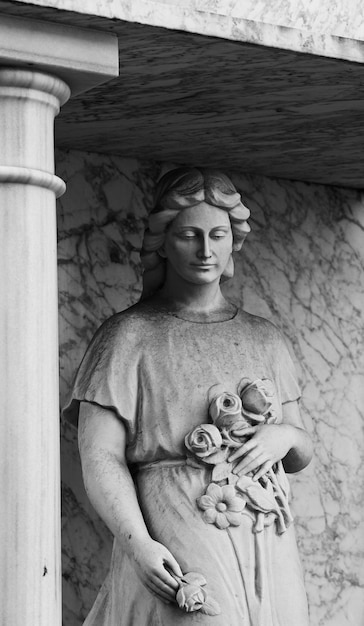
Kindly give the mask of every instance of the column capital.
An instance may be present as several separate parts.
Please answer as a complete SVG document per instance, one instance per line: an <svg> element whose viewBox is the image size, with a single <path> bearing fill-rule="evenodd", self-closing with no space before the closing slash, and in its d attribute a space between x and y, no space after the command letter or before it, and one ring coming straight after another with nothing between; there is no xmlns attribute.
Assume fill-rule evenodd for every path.
<svg viewBox="0 0 364 626"><path fill-rule="evenodd" d="M73 96L93 88L118 76L118 40L116 35L92 29L81 28L44 21L14 17L2 14L0 22L0 66L17 67L47 74L57 77L64 81L69 87Z"/></svg>
<svg viewBox="0 0 364 626"><path fill-rule="evenodd" d="M58 113L60 108L70 97L70 89L64 81L54 76L19 68L8 68L0 66L0 108L3 112L2 121L0 119L0 135L3 146L7 148L0 156L0 183L31 185L44 188L54 192L57 198L65 192L66 187L64 182L53 173L53 141L47 139L45 135L49 115L51 122ZM33 118L33 122L30 126L27 121L29 115ZM19 142L22 146L22 150L19 154L18 147ZM49 144L49 150L45 151L45 144ZM43 122L38 125L41 117ZM39 142L43 144L40 150Z"/></svg>
<svg viewBox="0 0 364 626"><path fill-rule="evenodd" d="M54 192L57 198L65 192L65 183L54 174L53 121L60 108L70 97L70 89L64 81L57 77L20 68L8 68L0 66L0 138L3 149L0 155L0 183L34 186L44 188Z"/></svg>
<svg viewBox="0 0 364 626"><path fill-rule="evenodd" d="M68 85L58 77L36 71L15 67L0 66L0 93L1 97L12 96L11 88L17 88L16 94L18 98L22 97L22 93L19 89L23 89L23 97L29 98L30 94L29 90L33 90L33 98L39 99L39 92L54 98L54 103L57 114L59 109L70 97L71 91ZM49 98L47 103L52 105L52 100Z"/></svg>

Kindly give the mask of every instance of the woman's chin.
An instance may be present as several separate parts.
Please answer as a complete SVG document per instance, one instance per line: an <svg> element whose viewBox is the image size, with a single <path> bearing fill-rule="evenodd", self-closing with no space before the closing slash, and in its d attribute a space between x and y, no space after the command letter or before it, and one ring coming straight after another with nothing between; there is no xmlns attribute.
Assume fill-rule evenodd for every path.
<svg viewBox="0 0 364 626"><path fill-rule="evenodd" d="M198 284L206 284L214 282L219 281L221 276L221 272L214 266L207 267L203 266L194 266L192 271L188 272L189 276L188 277L189 281Z"/></svg>
<svg viewBox="0 0 364 626"><path fill-rule="evenodd" d="M221 281L220 280L220 275L212 274L205 272L207 273L197 273L187 281L191 283L198 285L205 285L217 282Z"/></svg>

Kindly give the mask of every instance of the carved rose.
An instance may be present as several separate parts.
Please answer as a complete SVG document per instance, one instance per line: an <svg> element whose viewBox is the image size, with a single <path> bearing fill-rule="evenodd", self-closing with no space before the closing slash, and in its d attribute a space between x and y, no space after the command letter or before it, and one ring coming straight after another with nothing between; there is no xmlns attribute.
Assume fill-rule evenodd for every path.
<svg viewBox="0 0 364 626"><path fill-rule="evenodd" d="M197 499L197 503L200 509L203 510L203 518L207 523L214 524L220 529L224 529L230 526L238 526L241 522L241 513L245 506L245 501L236 495L235 487L231 485L220 486L215 483L210 483L204 495Z"/></svg>
<svg viewBox="0 0 364 626"><path fill-rule="evenodd" d="M212 420L217 427L222 428L227 428L233 425L237 426L237 422L241 421L242 402L239 396L233 393L228 392L224 392L212 398L209 408L209 412Z"/></svg>
<svg viewBox="0 0 364 626"><path fill-rule="evenodd" d="M200 610L205 602L206 596L206 592L200 586L193 584L187 584L179 588L176 595L176 600L180 608L187 612L191 612Z"/></svg>
<svg viewBox="0 0 364 626"><path fill-rule="evenodd" d="M185 437L185 445L188 450L205 463L214 464L222 460L225 455L225 451L221 451L222 439L221 434L217 427L212 424L203 424L197 427Z"/></svg>
<svg viewBox="0 0 364 626"><path fill-rule="evenodd" d="M249 379L243 378L239 385L239 392L242 404L242 415L247 418L255 422L260 422L264 421L266 417L272 417L272 409L274 394L274 387L272 382L268 379L258 379L252 382Z"/></svg>
<svg viewBox="0 0 364 626"><path fill-rule="evenodd" d="M187 612L199 611L204 614L212 616L219 615L221 611L219 604L212 598L208 596L207 592L203 588L206 584L205 578L199 573L193 572L185 573L182 578L180 578L173 575L179 584L179 588L176 595L176 600L179 607Z"/></svg>

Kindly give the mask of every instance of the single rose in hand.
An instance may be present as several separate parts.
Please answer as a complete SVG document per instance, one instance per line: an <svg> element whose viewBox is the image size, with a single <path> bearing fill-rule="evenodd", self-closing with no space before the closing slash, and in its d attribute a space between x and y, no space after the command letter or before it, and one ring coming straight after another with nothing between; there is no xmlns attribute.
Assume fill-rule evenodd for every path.
<svg viewBox="0 0 364 626"><path fill-rule="evenodd" d="M183 575L183 577L178 579L179 588L176 595L176 600L179 607L187 612L199 611L203 614L212 616L219 615L221 611L219 604L212 598L208 596L207 592L203 588L206 584L206 580L200 573L194 572L190 572Z"/></svg>
<svg viewBox="0 0 364 626"><path fill-rule="evenodd" d="M187 612L197 611L201 609L205 601L206 597L206 593L202 587L198 585L194 584L185 584L178 589L176 596L176 600L179 607Z"/></svg>
<svg viewBox="0 0 364 626"><path fill-rule="evenodd" d="M205 463L214 464L225 459L226 455L226 450L221 450L222 442L221 433L215 425L211 424L202 424L189 433L185 438L185 445L188 450Z"/></svg>
<svg viewBox="0 0 364 626"><path fill-rule="evenodd" d="M237 426L237 423L242 420L241 410L242 412L242 403L239 396L230 392L224 392L212 398L209 407L209 413L212 420L217 427L221 429L224 428L228 428L232 426Z"/></svg>

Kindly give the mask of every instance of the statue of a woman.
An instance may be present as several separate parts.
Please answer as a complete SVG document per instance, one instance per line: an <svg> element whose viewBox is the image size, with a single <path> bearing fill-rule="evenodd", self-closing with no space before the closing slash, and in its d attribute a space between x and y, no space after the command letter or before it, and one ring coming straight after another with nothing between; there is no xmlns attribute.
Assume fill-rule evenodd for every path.
<svg viewBox="0 0 364 626"><path fill-rule="evenodd" d="M143 298L139 303L107 320L96 333L80 366L68 411L79 416L79 441L85 485L91 502L115 536L110 572L84 625L91 626L170 626L174 625L243 626L308 626L307 606L301 570L287 498L289 488L285 472L298 472L311 461L311 442L301 422L298 407L299 391L291 358L277 328L268 321L244 312L223 298L219 281L233 274L232 252L240 249L249 229L246 220L250 214L228 177L208 170L181 168L166 174L158 184L156 201L144 239L142 257L145 268Z"/></svg>

